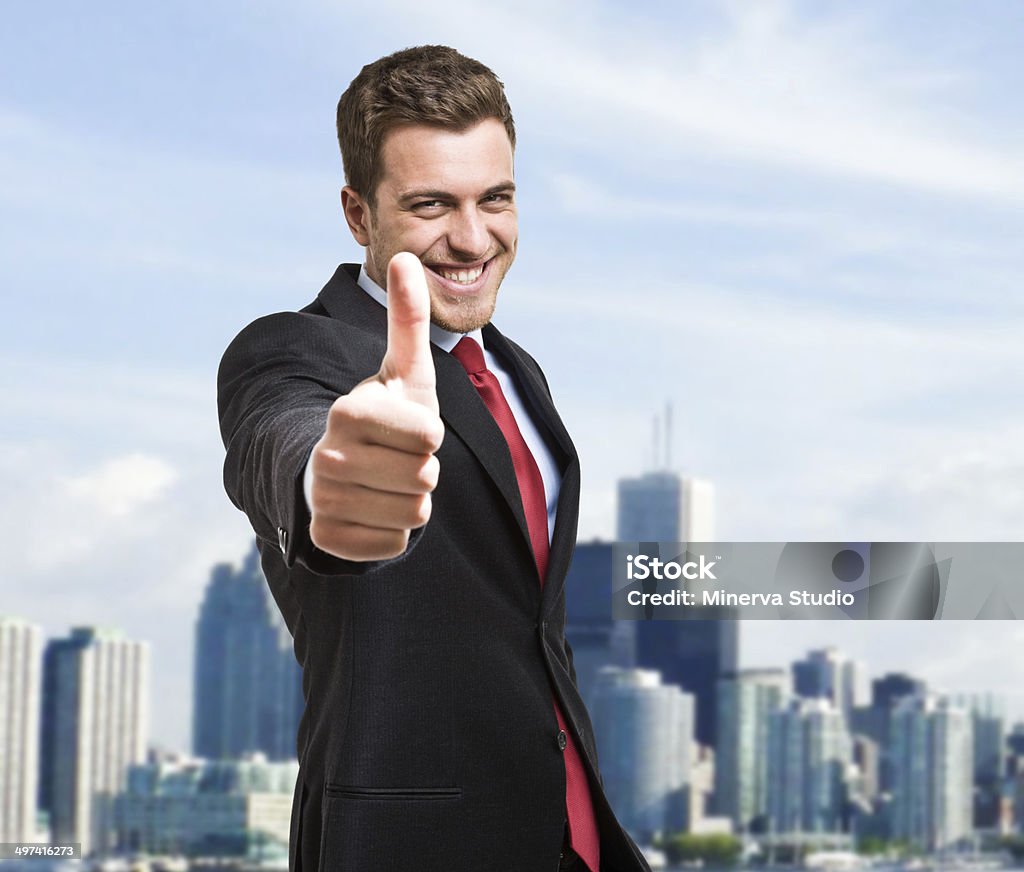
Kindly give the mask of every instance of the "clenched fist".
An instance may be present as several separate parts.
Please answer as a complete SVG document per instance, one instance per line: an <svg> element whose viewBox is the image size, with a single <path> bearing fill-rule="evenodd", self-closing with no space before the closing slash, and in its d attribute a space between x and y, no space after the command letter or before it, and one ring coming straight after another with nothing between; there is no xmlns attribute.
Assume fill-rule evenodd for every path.
<svg viewBox="0 0 1024 872"><path fill-rule="evenodd" d="M315 546L334 556L359 561L384 559L400 555L407 546L411 530L426 524L431 512L431 494L438 481L439 463L435 455L444 437L444 427L439 416L434 366L429 345L430 298L422 265L413 253L401 252L392 258L388 267L388 347L378 372L335 401L329 412L325 433L314 447L310 460L312 477L310 538Z"/></svg>

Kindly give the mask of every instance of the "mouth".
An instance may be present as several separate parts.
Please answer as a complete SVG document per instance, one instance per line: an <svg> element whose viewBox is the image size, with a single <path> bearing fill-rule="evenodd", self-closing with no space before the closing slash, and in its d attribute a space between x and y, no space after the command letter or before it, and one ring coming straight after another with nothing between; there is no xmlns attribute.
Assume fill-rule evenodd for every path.
<svg viewBox="0 0 1024 872"><path fill-rule="evenodd" d="M483 288L489 276L494 259L492 257L484 261L469 265L443 264L436 264L424 263L425 267L445 290L451 294L465 296L475 294Z"/></svg>

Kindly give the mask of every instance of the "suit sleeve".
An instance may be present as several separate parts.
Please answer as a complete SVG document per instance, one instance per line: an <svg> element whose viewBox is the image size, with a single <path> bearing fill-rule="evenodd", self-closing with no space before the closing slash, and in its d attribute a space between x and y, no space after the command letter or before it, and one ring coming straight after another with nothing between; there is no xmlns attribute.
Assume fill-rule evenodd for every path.
<svg viewBox="0 0 1024 872"><path fill-rule="evenodd" d="M225 352L218 374L218 405L222 438L226 449L223 484L232 502L247 515L257 536L279 549L288 568L298 562L320 575L363 574L391 561L358 562L339 559L316 548L309 538L310 517L303 490L303 473L312 449L324 432L329 409L337 398L377 370L366 355L361 361L338 352L345 347L342 325L314 315L299 313L281 313L256 320L240 333ZM411 537L407 555L418 537Z"/></svg>

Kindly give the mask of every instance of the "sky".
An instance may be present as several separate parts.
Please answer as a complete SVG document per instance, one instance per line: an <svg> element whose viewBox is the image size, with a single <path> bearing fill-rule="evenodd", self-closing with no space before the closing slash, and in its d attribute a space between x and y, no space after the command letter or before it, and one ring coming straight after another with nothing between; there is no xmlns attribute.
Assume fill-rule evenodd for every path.
<svg viewBox="0 0 1024 872"><path fill-rule="evenodd" d="M583 462L580 538L613 537L616 481L652 467L652 417L673 404L672 465L715 484L720 540L1018 540L1024 515L1024 295L1024 119L1022 113L1024 5L1013 0L812 2L707 0L642 4L526 0L516 4L380 0L367 6L318 0L136 4L55 2L12 6L0 35L0 404L0 531L6 546L0 610L40 623L51 636L78 624L116 626L153 645L153 739L172 747L188 747L193 624L212 564L242 560L252 531L223 493L214 378L221 353L244 324L268 312L298 309L310 301L340 262L361 260L340 213L341 166L333 126L337 98L364 63L409 44L446 43L490 65L503 80L516 118L520 251L500 295L495 323L539 359ZM1024 640L1015 623L904 626L758 623L744 628L744 661L780 664L827 640L868 659L872 671L909 667L952 689L1012 689L1024 682L1011 656Z"/></svg>

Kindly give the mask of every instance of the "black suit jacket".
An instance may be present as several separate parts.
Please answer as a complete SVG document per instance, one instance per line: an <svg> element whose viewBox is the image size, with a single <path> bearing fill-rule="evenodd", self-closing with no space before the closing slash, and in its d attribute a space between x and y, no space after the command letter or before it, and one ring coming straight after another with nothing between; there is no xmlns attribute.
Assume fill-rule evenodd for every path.
<svg viewBox="0 0 1024 872"><path fill-rule="evenodd" d="M262 317L243 330L224 354L218 378L221 431L226 446L225 487L234 504L247 514L257 534L265 574L290 630L302 670L306 705L298 736L299 775L293 810L291 868L297 872L455 872L556 870L564 830L564 767L551 695L557 696L585 762L601 834L602 869L647 870L641 855L614 818L601 787L591 723L576 687L571 652L564 638L564 581L574 548L579 500L579 464L575 449L556 412L542 372L530 356L491 326L484 327L484 341L512 373L563 474L546 584L539 585L513 466L502 434L456 359L432 345L445 438L438 454L440 473L429 524L414 533L403 556L365 564L333 558L311 545L302 482L304 466L334 400L377 371L386 348L386 310L357 286L358 266L344 264L305 310Z"/></svg>

